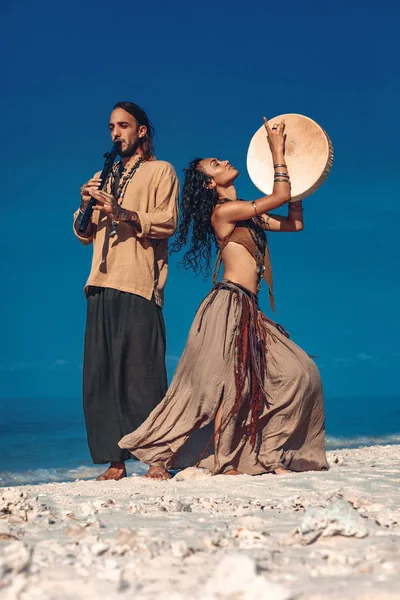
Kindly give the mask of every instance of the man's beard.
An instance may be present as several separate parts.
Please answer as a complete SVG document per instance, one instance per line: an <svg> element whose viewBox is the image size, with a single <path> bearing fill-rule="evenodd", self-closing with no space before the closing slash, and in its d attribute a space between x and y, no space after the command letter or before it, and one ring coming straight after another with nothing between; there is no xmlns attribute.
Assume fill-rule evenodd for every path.
<svg viewBox="0 0 400 600"><path fill-rule="evenodd" d="M119 156L122 158L127 158L132 156L136 153L140 146L140 139L137 139L133 145L128 147L127 149L119 152Z"/></svg>

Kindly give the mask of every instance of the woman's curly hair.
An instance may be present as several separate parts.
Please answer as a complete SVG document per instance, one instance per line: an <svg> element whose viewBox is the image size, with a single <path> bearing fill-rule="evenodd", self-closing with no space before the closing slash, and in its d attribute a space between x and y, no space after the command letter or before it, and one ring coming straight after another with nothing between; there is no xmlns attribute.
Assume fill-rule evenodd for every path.
<svg viewBox="0 0 400 600"><path fill-rule="evenodd" d="M211 223L211 218L213 210L218 201L218 196L215 188L208 187L212 180L199 166L201 158L195 158L184 171L185 175L180 207L181 218L176 237L172 245L171 252L178 252L189 242L189 248L185 253L181 262L185 269L191 269L197 274L203 273L206 277L210 272L210 265L214 246L216 239Z"/></svg>

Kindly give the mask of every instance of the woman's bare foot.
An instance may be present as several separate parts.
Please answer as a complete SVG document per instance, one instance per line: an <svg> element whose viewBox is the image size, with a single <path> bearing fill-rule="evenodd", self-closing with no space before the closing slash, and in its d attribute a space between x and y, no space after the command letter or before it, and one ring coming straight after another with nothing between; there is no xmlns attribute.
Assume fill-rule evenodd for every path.
<svg viewBox="0 0 400 600"><path fill-rule="evenodd" d="M143 477L157 480L166 480L171 479L171 475L169 474L167 470L162 467L158 466L150 466L150 467L147 473L147 474Z"/></svg>
<svg viewBox="0 0 400 600"><path fill-rule="evenodd" d="M285 475L290 474L293 472L283 467L277 467L273 472L274 474L279 475Z"/></svg>
<svg viewBox="0 0 400 600"><path fill-rule="evenodd" d="M242 473L235 469L231 469L223 473L223 475L241 475Z"/></svg>
<svg viewBox="0 0 400 600"><path fill-rule="evenodd" d="M123 478L127 477L127 475L124 462L111 462L110 467L101 475L96 479L97 481L114 480L120 480Z"/></svg>

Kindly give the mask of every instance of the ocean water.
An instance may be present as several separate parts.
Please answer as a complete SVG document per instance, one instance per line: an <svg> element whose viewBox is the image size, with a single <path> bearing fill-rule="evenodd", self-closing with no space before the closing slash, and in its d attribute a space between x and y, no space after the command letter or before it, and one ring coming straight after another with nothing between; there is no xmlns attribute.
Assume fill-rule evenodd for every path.
<svg viewBox="0 0 400 600"><path fill-rule="evenodd" d="M2 458L0 468L0 486L6 486L94 478L104 470L104 466L92 464L86 442L84 423L80 399L28 399L0 399L0 454ZM400 396L374 398L326 398L327 432L327 448L332 449L361 447L367 445L400 443ZM128 473L144 473L147 467L138 461L128 461L127 466Z"/></svg>

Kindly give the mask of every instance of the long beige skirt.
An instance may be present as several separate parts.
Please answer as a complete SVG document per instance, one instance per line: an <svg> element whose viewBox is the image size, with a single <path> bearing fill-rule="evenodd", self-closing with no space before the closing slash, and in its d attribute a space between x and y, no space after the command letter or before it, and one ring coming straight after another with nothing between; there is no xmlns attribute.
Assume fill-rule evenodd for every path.
<svg viewBox="0 0 400 600"><path fill-rule="evenodd" d="M196 464L209 468L215 473L223 473L231 469L252 475L271 472L280 467L298 471L326 469L323 393L319 372L315 364L304 351L288 338L284 330L268 319L258 308L256 296L243 287L223 279L211 291L199 307L190 331L186 346L166 395L140 427L120 440L119 446L147 464L161 466L167 469L182 468ZM214 432L214 420L220 406L221 424Z"/></svg>

